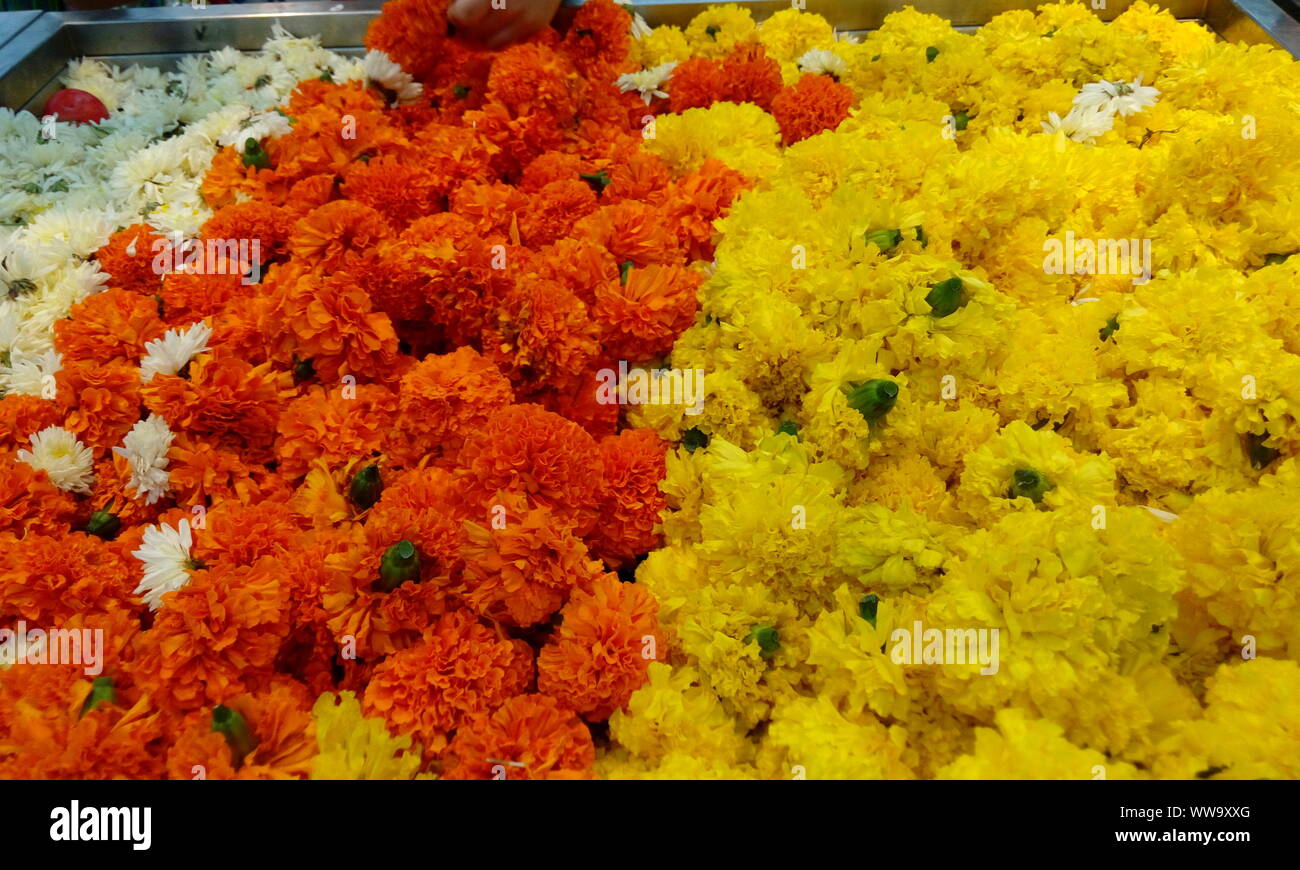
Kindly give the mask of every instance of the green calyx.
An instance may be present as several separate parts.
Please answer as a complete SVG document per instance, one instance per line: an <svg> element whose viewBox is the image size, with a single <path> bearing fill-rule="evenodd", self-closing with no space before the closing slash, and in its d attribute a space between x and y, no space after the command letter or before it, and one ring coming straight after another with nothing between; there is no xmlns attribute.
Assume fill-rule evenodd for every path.
<svg viewBox="0 0 1300 870"><path fill-rule="evenodd" d="M932 63L937 57L941 51L937 47L931 46L926 48L925 53L927 63Z"/></svg>
<svg viewBox="0 0 1300 870"><path fill-rule="evenodd" d="M1099 332L1099 337L1101 341L1106 341L1111 339L1114 334L1119 328L1119 324L1117 316L1111 316L1103 327Z"/></svg>
<svg viewBox="0 0 1300 870"><path fill-rule="evenodd" d="M696 449L707 447L710 440L709 436L697 428L693 427L682 432L682 444L688 451L693 453Z"/></svg>
<svg viewBox="0 0 1300 870"><path fill-rule="evenodd" d="M785 434L793 436L797 438L799 430L798 424L792 420L786 420L781 422L777 430L778 434Z"/></svg>
<svg viewBox="0 0 1300 870"><path fill-rule="evenodd" d="M310 358L296 361L294 365L293 370L295 381L300 382L308 380L315 376L314 361Z"/></svg>
<svg viewBox="0 0 1300 870"><path fill-rule="evenodd" d="M1028 498L1035 503L1041 503L1043 496L1055 486L1046 477L1036 470L1024 468L1014 471L1008 494L1009 499L1021 497Z"/></svg>
<svg viewBox="0 0 1300 870"><path fill-rule="evenodd" d="M245 759L256 747L258 742L244 717L236 711L223 705L213 707L211 731L222 734L232 753L232 765L236 768L240 767Z"/></svg>
<svg viewBox="0 0 1300 870"><path fill-rule="evenodd" d="M757 643L761 658L770 659L780 647L780 639L778 631L774 627L757 625L752 627L744 639L745 643Z"/></svg>
<svg viewBox="0 0 1300 870"><path fill-rule="evenodd" d="M972 117L968 110L964 109L959 109L953 113L954 126L957 131L962 131L966 130L970 119Z"/></svg>
<svg viewBox="0 0 1300 870"><path fill-rule="evenodd" d="M721 32L721 28L715 25L710 25L706 27L705 31L708 36L716 39L717 34Z"/></svg>
<svg viewBox="0 0 1300 870"><path fill-rule="evenodd" d="M243 165L247 167L251 166L260 169L270 169L270 158L263 149L257 139L249 137L245 142L242 157Z"/></svg>
<svg viewBox="0 0 1300 870"><path fill-rule="evenodd" d="M103 508L92 513L85 528L86 533L99 537L106 541L114 539L120 530L121 522L118 516L112 512L113 499Z"/></svg>
<svg viewBox="0 0 1300 870"><path fill-rule="evenodd" d="M870 423L875 423L882 419L894 406L899 393L899 388L896 382L888 379L871 379L853 388L847 394L848 405L858 411Z"/></svg>
<svg viewBox="0 0 1300 870"><path fill-rule="evenodd" d="M462 85L456 85L453 89L453 94L455 98L459 100L464 99L468 96L471 90L469 87Z"/></svg>
<svg viewBox="0 0 1300 870"><path fill-rule="evenodd" d="M361 468L353 477L349 487L349 498L355 505L363 510L370 508L379 500L383 490L383 484L378 465L372 463Z"/></svg>
<svg viewBox="0 0 1300 870"><path fill-rule="evenodd" d="M80 718L96 710L101 703L116 704L116 696L113 677L102 676L94 679L91 690L84 702L80 714Z"/></svg>
<svg viewBox="0 0 1300 870"><path fill-rule="evenodd" d="M865 620L874 628L877 626L877 616L879 601L879 597L874 594L868 594L859 600L859 615Z"/></svg>
<svg viewBox="0 0 1300 870"><path fill-rule="evenodd" d="M410 540L404 539L387 548L381 559L380 578L375 585L379 591L391 592L404 582L418 580L421 561L418 551Z"/></svg>
<svg viewBox="0 0 1300 870"><path fill-rule="evenodd" d="M605 169L595 173L584 173L579 176L582 180L587 182L598 195L612 182Z"/></svg>
<svg viewBox="0 0 1300 870"><path fill-rule="evenodd" d="M931 310L931 316L937 318L943 318L951 315L966 303L963 281L958 277L954 276L950 278L932 285L930 290L925 299Z"/></svg>
<svg viewBox="0 0 1300 870"><path fill-rule="evenodd" d="M620 266L620 283L625 286L628 282L630 274L634 266L633 261L624 261Z"/></svg>
<svg viewBox="0 0 1300 870"><path fill-rule="evenodd" d="M903 240L903 233L898 229L878 229L868 231L865 235L865 241L869 244L874 244L884 254L889 255Z"/></svg>

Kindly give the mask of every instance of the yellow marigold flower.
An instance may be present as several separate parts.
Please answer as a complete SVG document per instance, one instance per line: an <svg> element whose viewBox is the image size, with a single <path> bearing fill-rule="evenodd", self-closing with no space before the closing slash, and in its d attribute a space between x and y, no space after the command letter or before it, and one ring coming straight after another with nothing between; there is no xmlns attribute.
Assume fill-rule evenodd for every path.
<svg viewBox="0 0 1300 870"><path fill-rule="evenodd" d="M647 762L657 761L675 752L718 763L730 765L746 760L753 750L744 735L713 693L697 684L699 676L691 667L675 668L655 661L647 670L647 682L633 694L625 709L616 711L609 720L611 735L629 754Z"/></svg>
<svg viewBox="0 0 1300 870"><path fill-rule="evenodd" d="M417 777L421 762L420 747L412 744L411 736L394 737L390 734L383 719L363 717L360 705L353 692L346 691L339 693L325 693L319 697L313 707L319 752L312 760L311 779L356 780L394 780L435 777Z"/></svg>
<svg viewBox="0 0 1300 870"><path fill-rule="evenodd" d="M980 728L976 730L976 744L973 752L958 759L938 772L936 778L948 780L969 779L1141 779L1133 765L1108 760L1102 753L1073 745L1064 736L1060 727L1049 721L1036 718L1022 710L1011 708L996 713L996 728Z"/></svg>
<svg viewBox="0 0 1300 870"><path fill-rule="evenodd" d="M670 26L661 26L653 29L649 34L633 43L633 59L643 67L649 69L668 62L681 62L692 56L692 50L688 40L681 28Z"/></svg>
<svg viewBox="0 0 1300 870"><path fill-rule="evenodd" d="M778 146L780 135L778 124L771 115L751 103L716 103L710 107L689 109L679 114L662 115L656 118L654 136L645 140L644 149L660 157L678 176L697 171L708 157L716 158L751 179L762 179L773 173L780 162Z"/></svg>
<svg viewBox="0 0 1300 870"><path fill-rule="evenodd" d="M757 767L765 779L819 779L838 780L861 779L913 779L916 775L902 762L905 734L900 726L887 727L869 713L850 718L844 715L826 698L794 698L776 707L758 755Z"/></svg>
<svg viewBox="0 0 1300 870"><path fill-rule="evenodd" d="M1160 778L1209 778L1243 780L1300 778L1300 666L1294 661L1259 657L1253 660L1222 664L1208 683L1204 718L1191 719L1161 746L1162 753L1152 771Z"/></svg>
<svg viewBox="0 0 1300 870"><path fill-rule="evenodd" d="M834 31L830 24L819 15L800 11L792 7L777 12L762 22L758 28L757 37L767 50L767 54L782 63L793 63L810 50L831 48L835 43Z"/></svg>
<svg viewBox="0 0 1300 870"><path fill-rule="evenodd" d="M709 58L723 58L733 50L738 42L749 41L754 37L755 27L751 12L747 8L732 4L712 5L694 17L685 30L685 36L694 55Z"/></svg>

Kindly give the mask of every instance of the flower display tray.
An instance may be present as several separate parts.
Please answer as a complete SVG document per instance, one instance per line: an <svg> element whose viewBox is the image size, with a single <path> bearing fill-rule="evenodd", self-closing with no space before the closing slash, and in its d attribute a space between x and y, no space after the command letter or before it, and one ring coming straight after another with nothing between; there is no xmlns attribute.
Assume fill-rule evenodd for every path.
<svg viewBox="0 0 1300 870"><path fill-rule="evenodd" d="M360 51L366 28L382 7L382 0L348 0L344 2L305 2L120 9L78 12L0 12L0 106L36 111L58 87L57 80L70 60L88 56L117 64L138 64L168 68L184 55L230 47L250 51L261 48L276 21L296 35L318 35L323 46L341 52ZM1300 24L1272 0L1164 0L1159 5L1169 8L1178 18L1200 21L1226 40L1277 45L1300 57ZM877 28L888 14L909 4L904 0L810 0L804 7L821 14L842 31L857 32ZM960 28L976 28L998 14L1018 8L1034 9L1042 0L910 0L917 10L940 15ZM672 0L639 0L632 7L651 24L684 24L710 4ZM1088 0L1099 17L1109 21L1129 7L1132 0ZM791 5L790 0L757 0L745 4L760 18Z"/></svg>

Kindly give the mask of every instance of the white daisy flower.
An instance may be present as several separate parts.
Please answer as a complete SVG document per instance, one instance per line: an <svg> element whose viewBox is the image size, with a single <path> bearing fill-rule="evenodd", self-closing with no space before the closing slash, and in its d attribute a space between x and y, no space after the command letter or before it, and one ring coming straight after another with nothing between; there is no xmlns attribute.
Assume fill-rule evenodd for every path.
<svg viewBox="0 0 1300 870"><path fill-rule="evenodd" d="M212 334L211 328L202 320L193 324L185 330L169 329L162 338L149 341L145 345L146 355L141 362L141 382L149 382L155 374L175 375L196 355L210 349L207 344Z"/></svg>
<svg viewBox="0 0 1300 870"><path fill-rule="evenodd" d="M823 49L813 49L804 53L798 60L799 69L804 73L828 74L838 79L844 76L847 72L847 64L840 56L831 51Z"/></svg>
<svg viewBox="0 0 1300 870"><path fill-rule="evenodd" d="M383 51L372 50L367 52L364 61L364 69L368 80L378 84L388 91L394 93L398 104L407 104L417 101L423 93L423 86L417 82Z"/></svg>
<svg viewBox="0 0 1300 870"><path fill-rule="evenodd" d="M188 520L182 519L176 529L164 524L147 527L144 531L141 548L131 554L144 563L143 578L133 592L142 596L146 604L154 611L160 608L164 594L186 586L191 578L190 572L195 566L190 555L193 540Z"/></svg>
<svg viewBox="0 0 1300 870"><path fill-rule="evenodd" d="M1074 106L1085 110L1094 109L1125 116L1136 113L1154 105L1159 94L1157 88L1141 85L1142 78L1140 74L1133 82L1112 82L1104 80L1084 85L1082 91L1073 99Z"/></svg>
<svg viewBox="0 0 1300 870"><path fill-rule="evenodd" d="M60 427L50 426L30 436L30 449L18 450L15 458L35 469L45 471L55 486L66 491L77 493L89 493L94 480L93 469L93 452L79 441L74 434Z"/></svg>
<svg viewBox="0 0 1300 870"><path fill-rule="evenodd" d="M136 490L135 497L145 497L146 503L151 505L169 492L169 474L166 470L168 454L174 435L163 418L152 413L146 420L137 422L125 437L122 446L113 448L114 453L125 458L130 466L131 475L128 485Z"/></svg>
<svg viewBox="0 0 1300 870"><path fill-rule="evenodd" d="M666 99L670 95L662 89L677 65L676 61L670 61L652 68L642 70L638 72L620 75L615 82L622 92L638 91L647 106L656 98Z"/></svg>

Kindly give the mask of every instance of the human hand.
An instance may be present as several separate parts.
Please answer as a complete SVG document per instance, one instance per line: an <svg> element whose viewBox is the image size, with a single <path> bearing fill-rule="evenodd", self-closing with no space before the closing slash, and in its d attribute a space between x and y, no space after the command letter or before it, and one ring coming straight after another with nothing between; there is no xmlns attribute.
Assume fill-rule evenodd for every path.
<svg viewBox="0 0 1300 870"><path fill-rule="evenodd" d="M561 0L455 0L448 12L448 18L461 34L494 50L524 39L548 25L560 5Z"/></svg>

